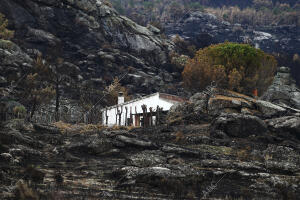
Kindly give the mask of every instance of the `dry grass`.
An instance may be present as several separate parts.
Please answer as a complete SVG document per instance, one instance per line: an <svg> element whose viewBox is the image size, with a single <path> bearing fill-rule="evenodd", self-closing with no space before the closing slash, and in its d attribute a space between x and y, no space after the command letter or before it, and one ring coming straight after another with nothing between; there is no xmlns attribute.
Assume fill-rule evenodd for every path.
<svg viewBox="0 0 300 200"><path fill-rule="evenodd" d="M186 195L186 198L189 199L196 199L196 197L195 192L190 190Z"/></svg>
<svg viewBox="0 0 300 200"><path fill-rule="evenodd" d="M109 129L114 131L119 130L126 130L129 131L134 129L139 127L131 126L121 126L115 125L109 128Z"/></svg>
<svg viewBox="0 0 300 200"><path fill-rule="evenodd" d="M266 154L264 157L264 158L266 161L274 159L273 158L273 156L269 154Z"/></svg>
<svg viewBox="0 0 300 200"><path fill-rule="evenodd" d="M253 8L247 7L249 8L241 9L236 6L224 6L220 8L206 8L206 11L215 15L220 19L227 21L233 24L237 23L242 24L246 24L255 26L258 25L278 25L276 24L285 25L295 25L300 26L300 16L297 9L293 9L287 4L278 4L267 8L261 9L252 7ZM258 6L262 8L264 7Z"/></svg>
<svg viewBox="0 0 300 200"><path fill-rule="evenodd" d="M177 143L178 143L184 140L185 138L184 134L180 131L179 131L174 135L176 136L175 141Z"/></svg>
<svg viewBox="0 0 300 200"><path fill-rule="evenodd" d="M59 128L62 133L78 133L85 134L92 133L103 130L105 128L103 125L97 124L71 124L60 121L59 122L55 122L54 125L58 128Z"/></svg>
<svg viewBox="0 0 300 200"><path fill-rule="evenodd" d="M232 100L243 102L247 104L250 104L249 101L248 101L244 99L235 97L231 97L220 95L216 95L216 97L210 99L213 100L219 100L234 101Z"/></svg>
<svg viewBox="0 0 300 200"><path fill-rule="evenodd" d="M251 147L250 146L246 146L246 147L237 151L236 154L237 158L242 161L246 161L251 159L251 153L250 155L251 151Z"/></svg>
<svg viewBox="0 0 300 200"><path fill-rule="evenodd" d="M257 100L253 98L244 94L239 93L234 91L228 90L226 90L227 92L231 94L236 96L240 96L242 98L249 99L255 101Z"/></svg>
<svg viewBox="0 0 300 200"><path fill-rule="evenodd" d="M71 132L72 128L72 124L64 123L66 122L58 121L60 122L55 122L54 124L59 130L60 128L60 130L62 133Z"/></svg>
<svg viewBox="0 0 300 200"><path fill-rule="evenodd" d="M82 130L81 128L80 133L88 133L98 131L102 131L100 130L104 129L104 126L99 124L89 124L85 125L85 123L82 127Z"/></svg>
<svg viewBox="0 0 300 200"><path fill-rule="evenodd" d="M63 134L70 133L90 134L101 131L101 130L106 129L111 130L109 131L125 130L129 131L134 129L137 127L131 126L120 126L116 125L111 127L104 126L100 124L82 124L84 123L76 124L71 124L60 121L59 122L55 122L53 125L57 127Z"/></svg>
<svg viewBox="0 0 300 200"><path fill-rule="evenodd" d="M17 182L16 187L16 194L15 194L17 199L22 200L39 200L39 196L36 191L35 191L27 185L27 183L21 180L22 181Z"/></svg>
<svg viewBox="0 0 300 200"><path fill-rule="evenodd" d="M132 130L136 128L136 127L132 125L127 127L126 127L128 131Z"/></svg>
<svg viewBox="0 0 300 200"><path fill-rule="evenodd" d="M169 159L168 163L174 165L181 165L185 163L185 161L183 159L179 158L175 158L170 160Z"/></svg>

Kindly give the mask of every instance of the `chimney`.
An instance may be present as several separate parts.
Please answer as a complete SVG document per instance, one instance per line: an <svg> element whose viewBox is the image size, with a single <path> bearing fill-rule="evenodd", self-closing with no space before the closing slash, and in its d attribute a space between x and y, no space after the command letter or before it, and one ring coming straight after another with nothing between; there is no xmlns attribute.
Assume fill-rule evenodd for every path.
<svg viewBox="0 0 300 200"><path fill-rule="evenodd" d="M124 97L123 92L119 92L118 95L118 104L120 104L124 103Z"/></svg>

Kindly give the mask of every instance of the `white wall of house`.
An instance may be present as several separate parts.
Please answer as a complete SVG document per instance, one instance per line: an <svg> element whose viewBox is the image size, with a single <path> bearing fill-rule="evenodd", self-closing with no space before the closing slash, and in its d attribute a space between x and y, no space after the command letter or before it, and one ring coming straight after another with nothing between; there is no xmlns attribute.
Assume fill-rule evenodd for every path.
<svg viewBox="0 0 300 200"><path fill-rule="evenodd" d="M107 125L110 126L118 125L119 121L119 117L116 117L117 113L117 109L122 110L121 121L121 125L125 125L126 118L130 118L130 111L131 109L133 115L134 114L138 113L139 114L143 113L141 105L146 105L147 107L147 112L150 112L149 108L152 107L153 112L155 112L158 106L164 110L162 111L168 111L175 102L161 98L159 97L159 93L155 93L155 94L144 97L134 100L118 105L118 107L114 106L107 108L107 110L108 120ZM106 125L106 112L104 108L102 111L102 125ZM126 117L126 112L125 107L129 108L128 109ZM135 124L135 117L133 117L133 124ZM155 116L154 119L155 121Z"/></svg>

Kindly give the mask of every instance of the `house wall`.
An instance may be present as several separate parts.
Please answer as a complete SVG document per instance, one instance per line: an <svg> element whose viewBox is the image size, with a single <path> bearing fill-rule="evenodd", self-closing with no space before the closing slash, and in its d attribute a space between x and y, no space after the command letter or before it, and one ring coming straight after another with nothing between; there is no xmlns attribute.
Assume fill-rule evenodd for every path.
<svg viewBox="0 0 300 200"><path fill-rule="evenodd" d="M147 104L147 112L150 112L149 108L152 107L153 112L156 112L157 105L158 106L164 110L162 111L168 111L173 104L174 106L174 102L167 101L161 98L160 98L158 93L155 94L155 95L142 99L131 102L126 103L119 106L118 105L118 109L122 110L121 121L121 125L125 125L126 115L125 117L126 113L125 107L128 107L127 118L130 118L130 109L132 110L132 114L139 114L143 113L141 106L145 104L146 106ZM108 120L107 126L111 126L118 125L119 120L118 116L116 119L117 110L116 106L112 108L107 110ZM102 112L102 121L103 125L106 125L106 117L105 112L106 111ZM136 119L133 115L133 124L135 124Z"/></svg>

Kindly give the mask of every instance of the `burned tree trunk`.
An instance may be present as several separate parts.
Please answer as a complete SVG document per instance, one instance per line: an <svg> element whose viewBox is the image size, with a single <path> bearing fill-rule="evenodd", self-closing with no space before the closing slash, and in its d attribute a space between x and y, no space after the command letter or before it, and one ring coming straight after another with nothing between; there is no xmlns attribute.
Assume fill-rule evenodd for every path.
<svg viewBox="0 0 300 200"><path fill-rule="evenodd" d="M107 127L108 123L108 119L107 110L107 107L105 111L105 115L106 119L105 117L106 123L105 123Z"/></svg>
<svg viewBox="0 0 300 200"><path fill-rule="evenodd" d="M156 113L156 125L159 125L160 123L160 110L161 110L159 106L157 106Z"/></svg>
<svg viewBox="0 0 300 200"><path fill-rule="evenodd" d="M150 112L150 126L153 126L153 119L152 121L153 112L152 107L149 108Z"/></svg>

